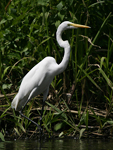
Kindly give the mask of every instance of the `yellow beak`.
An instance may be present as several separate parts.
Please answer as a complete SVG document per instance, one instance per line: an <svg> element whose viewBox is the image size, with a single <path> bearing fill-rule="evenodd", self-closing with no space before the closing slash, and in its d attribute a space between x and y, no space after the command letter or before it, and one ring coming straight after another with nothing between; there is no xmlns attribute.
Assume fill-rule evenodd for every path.
<svg viewBox="0 0 113 150"><path fill-rule="evenodd" d="M89 26L77 24L71 23L73 24L68 24L77 28L92 28Z"/></svg>

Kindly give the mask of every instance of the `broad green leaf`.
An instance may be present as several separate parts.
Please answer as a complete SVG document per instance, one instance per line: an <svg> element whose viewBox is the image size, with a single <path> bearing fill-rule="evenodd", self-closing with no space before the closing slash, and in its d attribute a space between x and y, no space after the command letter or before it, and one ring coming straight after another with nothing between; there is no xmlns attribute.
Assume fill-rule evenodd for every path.
<svg viewBox="0 0 113 150"><path fill-rule="evenodd" d="M3 142L5 142L5 140L3 135L0 131L0 137Z"/></svg>
<svg viewBox="0 0 113 150"><path fill-rule="evenodd" d="M5 23L7 20L3 19L0 21L0 25Z"/></svg>
<svg viewBox="0 0 113 150"><path fill-rule="evenodd" d="M38 0L38 4L44 6L46 6L49 1L50 0Z"/></svg>
<svg viewBox="0 0 113 150"><path fill-rule="evenodd" d="M59 11L62 9L63 5L62 1L56 6Z"/></svg>
<svg viewBox="0 0 113 150"><path fill-rule="evenodd" d="M4 89L10 89L12 85L13 84L3 84L2 87Z"/></svg>
<svg viewBox="0 0 113 150"><path fill-rule="evenodd" d="M57 131L62 128L63 123L61 122L62 123L58 123L54 126L54 130Z"/></svg>
<svg viewBox="0 0 113 150"><path fill-rule="evenodd" d="M12 20L14 18L11 16L7 16L7 20Z"/></svg>

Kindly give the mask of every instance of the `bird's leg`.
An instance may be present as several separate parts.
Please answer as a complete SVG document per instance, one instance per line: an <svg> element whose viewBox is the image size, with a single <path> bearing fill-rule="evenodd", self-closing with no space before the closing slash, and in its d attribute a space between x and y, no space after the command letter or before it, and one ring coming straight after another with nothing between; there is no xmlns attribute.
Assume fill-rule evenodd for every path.
<svg viewBox="0 0 113 150"><path fill-rule="evenodd" d="M40 131L40 136L39 134L40 138L40 142L41 140L43 135L42 124L42 119L44 107L45 102L43 102L41 113L40 120L40 128L41 126L39 133Z"/></svg>
<svg viewBox="0 0 113 150"><path fill-rule="evenodd" d="M20 111L19 110L20 115L33 123L41 130L42 130L40 125L39 125L35 122L23 114L23 110L28 102L30 100L28 99Z"/></svg>
<svg viewBox="0 0 113 150"><path fill-rule="evenodd" d="M40 119L40 126L42 126L42 119L44 108L45 102L44 100L42 107Z"/></svg>
<svg viewBox="0 0 113 150"><path fill-rule="evenodd" d="M41 130L42 130L40 126L41 125L39 125L35 122L23 114L22 111L19 111L20 115L33 123Z"/></svg>
<svg viewBox="0 0 113 150"><path fill-rule="evenodd" d="M49 86L43 93L43 101L41 113L40 120L40 125L41 129L42 129L42 118L44 109L45 101L47 97L49 89ZM40 131L40 139L41 139L43 132L43 130L41 130Z"/></svg>
<svg viewBox="0 0 113 150"><path fill-rule="evenodd" d="M43 101L42 110L41 111L40 122L40 126L42 129L42 118L44 109L45 101ZM40 136L44 133L42 132L44 131L40 130Z"/></svg>

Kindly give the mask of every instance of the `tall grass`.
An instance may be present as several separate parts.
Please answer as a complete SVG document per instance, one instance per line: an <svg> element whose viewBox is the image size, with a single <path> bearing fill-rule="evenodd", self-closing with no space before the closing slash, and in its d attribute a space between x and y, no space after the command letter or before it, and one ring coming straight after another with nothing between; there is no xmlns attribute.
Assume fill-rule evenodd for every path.
<svg viewBox="0 0 113 150"><path fill-rule="evenodd" d="M62 59L64 51L58 45L56 41L55 34L58 26L62 21L67 20L77 23L84 24L91 26L91 29L80 29L64 32L63 39L68 39L71 46L70 60L67 68L64 73L57 76L53 81L50 88L49 103L46 104L52 107L54 110L45 111L45 115L43 117L43 124L44 128L51 135L54 130L62 131L60 135L73 133L75 136L76 131L80 133L80 137L82 136L91 124L91 120L96 119L95 125L99 125L102 129L110 121L112 125L112 120L110 117L112 113L113 78L112 74L113 74L112 54L113 50L113 38L112 34L113 30L112 11L112 1L100 1L95 3L91 0L81 1L67 0L66 2L58 0L54 2L49 0L47 1L37 0L39 1L14 0L9 3L6 1L1 2L2 7L0 17L0 88L1 94L3 94L5 98L5 104L4 106L2 98L0 108L6 108L4 112L1 113L1 118L7 122L11 119L12 125L12 130L16 132L20 137L22 131L26 133L26 129L30 129L31 124L17 115L11 109L12 115L8 113L12 99L7 98L7 93L17 92L22 79L24 76L31 68L45 57L49 55L54 57L59 64ZM106 110L106 117L99 117L91 107ZM31 101L25 112L27 116L32 116L32 102ZM78 112L76 118L72 113L71 109ZM41 100L38 104L33 107L37 107L41 106ZM81 125L85 125L85 129L80 130ZM66 128L68 132L63 132L64 128ZM55 129L51 128L54 123ZM67 99L67 104L63 101ZM71 96L68 99L67 94ZM70 113L67 115L67 109ZM63 111L61 111L62 105L63 107Z"/></svg>

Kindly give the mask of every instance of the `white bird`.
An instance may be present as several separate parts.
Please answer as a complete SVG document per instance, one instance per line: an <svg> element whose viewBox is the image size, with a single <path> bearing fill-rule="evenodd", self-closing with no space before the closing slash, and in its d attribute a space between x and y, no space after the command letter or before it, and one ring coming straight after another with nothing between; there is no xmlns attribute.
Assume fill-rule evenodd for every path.
<svg viewBox="0 0 113 150"><path fill-rule="evenodd" d="M63 41L61 36L62 36L63 31L68 29L83 28L90 28L89 26L81 25L72 23L68 21L64 21L64 22L60 24L57 30L56 34L56 38L58 43L60 47L64 48L64 56L60 64L57 64L55 59L54 58L49 56L47 57L46 57L31 69L24 77L20 86L19 90L17 94L13 100L11 104L11 107L15 109L17 111L24 117L32 122L36 125L41 129L42 119L43 112L45 100L46 100L49 91L49 87L54 77L59 74L63 72L66 68L68 64L70 55L70 46L68 41ZM22 112L25 106L30 100L31 99L40 94L43 93L43 103L40 120L40 125L39 125L35 122L29 118L26 117Z"/></svg>

